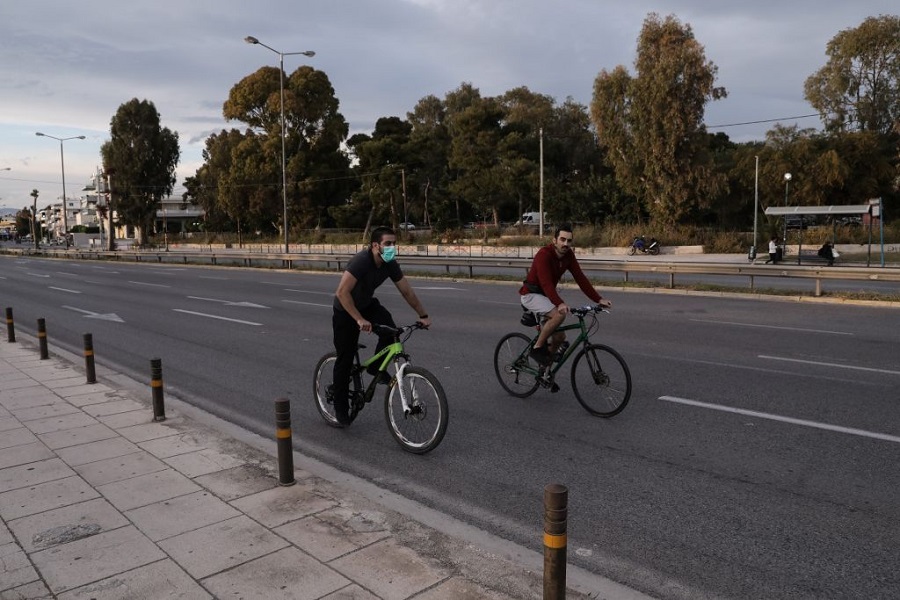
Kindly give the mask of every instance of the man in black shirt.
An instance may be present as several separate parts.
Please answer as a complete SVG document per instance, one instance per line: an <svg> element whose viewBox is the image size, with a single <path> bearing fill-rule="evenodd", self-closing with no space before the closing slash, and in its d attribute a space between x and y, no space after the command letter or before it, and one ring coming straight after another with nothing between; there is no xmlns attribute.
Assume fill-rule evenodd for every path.
<svg viewBox="0 0 900 600"><path fill-rule="evenodd" d="M345 426L349 424L349 385L354 356L357 350L360 332L372 332L372 323L396 327L391 315L374 296L375 290L389 277L406 301L416 312L419 322L428 327L432 323L423 306L395 260L396 252L396 236L392 228L378 227L372 233L368 248L358 253L350 260L337 288L333 305L333 328L334 344L337 355L333 371L333 384L335 416L340 424ZM392 339L379 337L376 353L391 343Z"/></svg>

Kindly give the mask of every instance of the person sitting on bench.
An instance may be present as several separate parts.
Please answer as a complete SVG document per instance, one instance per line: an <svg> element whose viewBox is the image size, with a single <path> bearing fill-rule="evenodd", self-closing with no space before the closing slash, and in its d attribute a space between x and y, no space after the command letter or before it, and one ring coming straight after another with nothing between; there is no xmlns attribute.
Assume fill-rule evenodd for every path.
<svg viewBox="0 0 900 600"><path fill-rule="evenodd" d="M828 265L829 266L833 266L835 258L833 247L831 242L825 242L822 247L818 251L818 256L826 260Z"/></svg>

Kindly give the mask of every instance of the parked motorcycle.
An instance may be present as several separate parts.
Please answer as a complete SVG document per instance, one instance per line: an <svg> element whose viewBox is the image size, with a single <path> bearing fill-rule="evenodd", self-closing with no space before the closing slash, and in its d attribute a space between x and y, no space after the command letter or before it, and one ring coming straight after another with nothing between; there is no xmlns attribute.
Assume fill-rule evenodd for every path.
<svg viewBox="0 0 900 600"><path fill-rule="evenodd" d="M628 251L629 255L633 255L638 252L645 254L658 255L660 252L660 246L656 238L650 238L649 244L642 235L639 237L635 237Z"/></svg>

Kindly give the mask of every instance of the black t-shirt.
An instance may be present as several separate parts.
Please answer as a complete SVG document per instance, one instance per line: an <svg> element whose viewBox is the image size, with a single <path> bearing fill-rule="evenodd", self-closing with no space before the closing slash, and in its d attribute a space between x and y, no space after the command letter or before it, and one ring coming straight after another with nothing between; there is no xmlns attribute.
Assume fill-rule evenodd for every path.
<svg viewBox="0 0 900 600"><path fill-rule="evenodd" d="M348 263L346 270L358 280L350 292L357 310L364 310L372 301L375 291L383 282L389 278L395 283L403 278L402 270L396 261L383 262L380 268L376 266L375 259L370 248L356 254ZM333 303L334 310L345 311L336 296Z"/></svg>

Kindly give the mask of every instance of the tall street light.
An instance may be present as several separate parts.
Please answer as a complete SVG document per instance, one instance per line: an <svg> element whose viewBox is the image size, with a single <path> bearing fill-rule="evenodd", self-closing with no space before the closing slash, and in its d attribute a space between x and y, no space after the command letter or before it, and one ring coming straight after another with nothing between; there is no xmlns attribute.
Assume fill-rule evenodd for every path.
<svg viewBox="0 0 900 600"><path fill-rule="evenodd" d="M792 178L791 173L784 173L785 187L785 199L784 203L785 209L788 205L788 199L789 185ZM783 246L787 247L786 244L787 214L784 218L783 229ZM801 228L802 226L802 220L801 221Z"/></svg>
<svg viewBox="0 0 900 600"><path fill-rule="evenodd" d="M310 57L316 56L314 51L291 52L281 52L261 42L256 38L252 36L248 36L244 38L246 43L263 46L278 55L280 60L280 67L279 71L280 83L280 110L282 154L282 185L283 207L283 220L285 253L289 253L288 226L288 217L286 183L286 142L284 102L284 56L299 55Z"/></svg>
<svg viewBox="0 0 900 600"><path fill-rule="evenodd" d="M65 247L67 250L69 246L68 239L67 214L67 202L65 184L64 155L63 146L63 142L68 140L77 139L83 140L87 138L84 135L61 138L51 135L45 134L40 132L36 132L36 135L42 137L47 137L59 141L60 147L62 174L62 183L63 195L62 199L63 209L63 235L65 242Z"/></svg>

